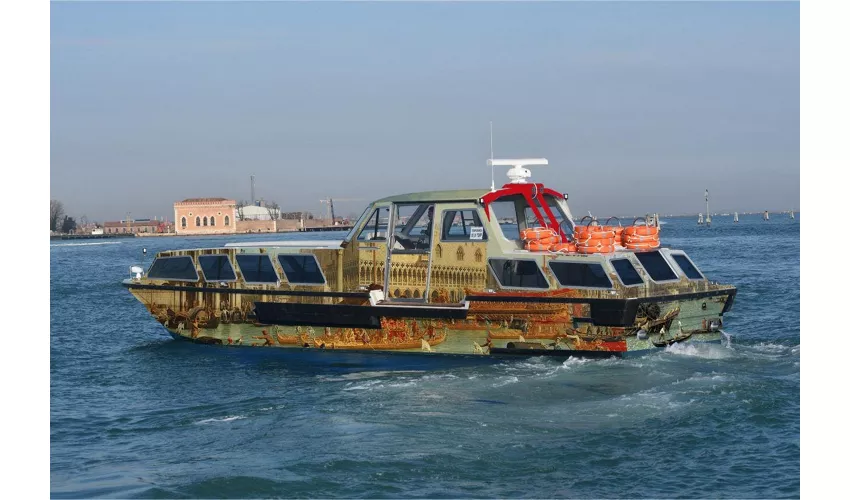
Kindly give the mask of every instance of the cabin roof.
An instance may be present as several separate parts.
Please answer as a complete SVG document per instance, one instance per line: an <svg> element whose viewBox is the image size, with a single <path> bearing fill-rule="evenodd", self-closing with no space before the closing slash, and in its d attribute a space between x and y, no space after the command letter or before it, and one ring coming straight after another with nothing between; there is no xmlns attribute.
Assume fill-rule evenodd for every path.
<svg viewBox="0 0 850 500"><path fill-rule="evenodd" d="M398 203L407 202L439 202L462 201L477 201L491 191L488 189L471 189L467 190L433 191L412 193L397 195L384 198L375 201L375 203L388 202Z"/></svg>

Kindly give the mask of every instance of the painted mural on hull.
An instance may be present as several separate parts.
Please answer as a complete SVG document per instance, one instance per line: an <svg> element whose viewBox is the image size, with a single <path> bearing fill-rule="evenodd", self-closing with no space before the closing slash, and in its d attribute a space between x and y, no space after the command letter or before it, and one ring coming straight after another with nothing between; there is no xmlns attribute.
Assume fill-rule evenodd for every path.
<svg viewBox="0 0 850 500"><path fill-rule="evenodd" d="M271 242L160 252L146 271L137 267L123 284L173 336L199 343L238 347L420 353L424 355L457 354L488 356L606 354L614 355L662 348L679 342L720 341L723 314L733 305L735 287L710 282L683 251L661 247L657 221L637 220L626 226L593 220L575 224L563 194L528 181L525 166L542 160L509 160L512 181L500 189L429 192L390 197L371 203L343 241L335 242Z"/></svg>

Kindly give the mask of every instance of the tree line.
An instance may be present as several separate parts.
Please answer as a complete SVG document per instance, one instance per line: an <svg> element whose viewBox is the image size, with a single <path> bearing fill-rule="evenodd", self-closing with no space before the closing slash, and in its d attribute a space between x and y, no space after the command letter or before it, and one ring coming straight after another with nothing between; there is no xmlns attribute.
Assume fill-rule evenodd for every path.
<svg viewBox="0 0 850 500"><path fill-rule="evenodd" d="M69 233L74 231L77 226L75 219L65 214L64 206L61 201L54 199L50 199L50 230L53 232Z"/></svg>

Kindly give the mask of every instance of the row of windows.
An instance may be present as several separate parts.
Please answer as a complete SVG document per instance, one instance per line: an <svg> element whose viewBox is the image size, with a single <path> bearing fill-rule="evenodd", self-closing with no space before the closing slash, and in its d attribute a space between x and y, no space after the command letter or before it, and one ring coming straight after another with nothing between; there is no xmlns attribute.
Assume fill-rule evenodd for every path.
<svg viewBox="0 0 850 500"><path fill-rule="evenodd" d="M206 226L215 226L216 224L215 216L212 216L208 219L206 216L202 218L198 215L195 219L195 226L200 227L201 225ZM182 216L181 221L181 228L187 228L187 218ZM229 227L230 223L229 216L224 216L224 225Z"/></svg>
<svg viewBox="0 0 850 500"><path fill-rule="evenodd" d="M429 249L432 231L434 204L395 204L394 243L407 250ZM442 211L441 241L487 241L487 235L477 211L473 209L451 209ZM387 230L389 219L389 207L379 207L372 212L357 238L358 241L386 241Z"/></svg>
<svg viewBox="0 0 850 500"><path fill-rule="evenodd" d="M277 258L286 279L290 284L305 285L321 285L325 283L325 278L314 255L309 254L289 255L279 254ZM259 284L276 284L280 280L269 256L265 254L239 254L234 258L246 283ZM148 278L185 281L198 281L199 278L191 256L178 256L176 257L160 257L155 260L148 271ZM227 255L202 255L197 258L206 282L236 281L236 274Z"/></svg>
<svg viewBox="0 0 850 500"><path fill-rule="evenodd" d="M492 271L501 286L515 288L548 288L549 284L535 260L490 259L489 263ZM569 287L612 288L612 283L601 263L563 262L554 261L549 264L550 268L561 286ZM677 275L660 252L637 252L635 255L650 277L657 282L674 280L678 279ZM621 282L626 286L643 285L644 281L630 260L623 258L610 261ZM672 254L673 259L689 279L698 280L705 278L685 254Z"/></svg>

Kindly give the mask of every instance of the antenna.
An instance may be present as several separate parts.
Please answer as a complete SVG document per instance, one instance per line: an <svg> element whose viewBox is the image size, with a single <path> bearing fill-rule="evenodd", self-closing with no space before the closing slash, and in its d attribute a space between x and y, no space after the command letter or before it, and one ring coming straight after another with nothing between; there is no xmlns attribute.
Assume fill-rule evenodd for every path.
<svg viewBox="0 0 850 500"><path fill-rule="evenodd" d="M494 170L494 166L492 162L494 158L493 149L493 134L492 121L490 121L490 151L491 155L490 159L491 161L491 192L495 192Z"/></svg>

